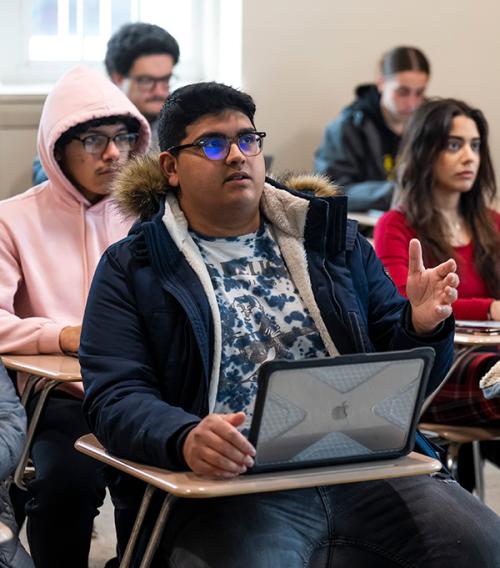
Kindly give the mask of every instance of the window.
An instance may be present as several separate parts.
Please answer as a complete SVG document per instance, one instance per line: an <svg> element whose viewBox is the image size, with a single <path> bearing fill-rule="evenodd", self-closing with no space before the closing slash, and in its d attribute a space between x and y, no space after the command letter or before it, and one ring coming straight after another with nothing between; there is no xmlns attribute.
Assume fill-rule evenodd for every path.
<svg viewBox="0 0 500 568"><path fill-rule="evenodd" d="M5 84L52 83L67 69L81 61L104 70L102 63L108 39L122 24L131 21L144 21L154 23L167 29L180 42L181 58L176 73L183 83L211 79L223 81L237 86L241 84L241 0L23 0L13 3L8 0L0 0L1 15L0 32L8 44L11 57L2 57L0 64L0 82Z"/></svg>

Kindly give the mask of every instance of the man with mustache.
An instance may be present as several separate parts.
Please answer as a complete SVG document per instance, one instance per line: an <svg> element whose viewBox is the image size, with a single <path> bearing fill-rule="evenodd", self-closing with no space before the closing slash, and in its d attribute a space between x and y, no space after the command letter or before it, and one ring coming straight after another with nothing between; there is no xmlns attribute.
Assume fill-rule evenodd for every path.
<svg viewBox="0 0 500 568"><path fill-rule="evenodd" d="M152 146L156 148L158 144L158 118L162 107L168 97L173 76L173 70L179 59L179 46L174 37L161 27L150 23L138 22L124 25L111 37L108 43L105 63L108 75L115 84L120 87L123 91L149 121L152 133Z"/></svg>
<svg viewBox="0 0 500 568"><path fill-rule="evenodd" d="M38 149L48 180L0 204L0 353L37 354L76 352L79 346L83 311L94 270L102 253L108 246L126 235L131 223L118 213L109 193L118 168L124 165L131 154L144 152L149 147L150 131L148 123L126 96L100 73L82 66L71 70L61 78L45 101L38 134ZM26 507L30 549L37 568L87 568L93 520L104 498L105 488L102 469L73 449L77 437L89 431L80 407L83 391L80 383L74 383L70 391L57 390L50 396L36 433L31 455L35 467L36 479L28 484L29 500ZM36 401L36 395L27 409L29 415ZM21 390L24 377L18 377Z"/></svg>
<svg viewBox="0 0 500 568"><path fill-rule="evenodd" d="M173 74L173 70L179 59L180 52L178 44L174 37L161 27L148 23L138 22L124 25L111 37L108 43L105 59L105 66L110 79L122 90L149 122L151 130L151 147L156 149L158 145L157 127L160 110L168 97ZM38 155L33 162L33 186L47 179Z"/></svg>

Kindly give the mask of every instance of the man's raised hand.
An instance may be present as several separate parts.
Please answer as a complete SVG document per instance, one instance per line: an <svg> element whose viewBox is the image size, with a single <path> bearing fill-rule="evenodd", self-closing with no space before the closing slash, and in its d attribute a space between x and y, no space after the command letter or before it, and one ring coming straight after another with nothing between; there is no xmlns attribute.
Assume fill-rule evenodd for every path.
<svg viewBox="0 0 500 568"><path fill-rule="evenodd" d="M426 269L423 262L421 245L419 239L412 239L409 244L409 262L406 289L407 296L411 304L412 312L412 323L416 333L423 334L432 332L436 326L448 317L452 312L451 304L457 299L457 287L460 279L456 273L457 266L455 260L451 259L431 269Z"/></svg>

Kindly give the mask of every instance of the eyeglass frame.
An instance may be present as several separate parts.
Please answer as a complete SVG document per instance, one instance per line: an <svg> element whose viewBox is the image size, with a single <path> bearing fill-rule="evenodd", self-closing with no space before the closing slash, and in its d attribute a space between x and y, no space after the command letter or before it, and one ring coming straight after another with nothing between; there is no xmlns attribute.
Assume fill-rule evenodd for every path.
<svg viewBox="0 0 500 568"><path fill-rule="evenodd" d="M120 132L112 136L108 136L104 134L99 132L100 133L90 134L84 138L81 138L76 136L71 138L72 140L76 140L82 143L83 148L86 153L90 155L96 155L103 154L107 149L111 141L113 142L120 153L128 151L129 152L133 150L138 141L139 137L139 133L129 132ZM99 137L106 138L106 144L102 149L95 152L90 152L86 147L86 140L92 137ZM128 149L121 149L116 142L116 138L121 136L134 136L135 140L133 144L132 143Z"/></svg>
<svg viewBox="0 0 500 568"><path fill-rule="evenodd" d="M222 134L204 135L200 139L193 143L174 146L167 148L166 152L173 153L185 149L196 147L202 149L202 155L211 161L221 161L226 159L229 154L232 145L236 144L243 155L247 157L253 157L262 153L263 145L263 138L266 138L267 133L263 131L251 131L241 132L233 137L229 137ZM222 138L229 142L225 156L221 158L211 158L208 156L203 148L203 141L208 138ZM259 151L255 154L247 155L239 145L239 138L252 133L258 137Z"/></svg>
<svg viewBox="0 0 500 568"><path fill-rule="evenodd" d="M176 77L172 72L171 74L160 77L156 77L146 74L132 75L128 75L127 79L134 81L137 85L139 89L144 92L151 91L156 88L158 83L164 83L167 88L170 87L172 82L175 81ZM144 80L150 81L151 85L148 87L140 83Z"/></svg>

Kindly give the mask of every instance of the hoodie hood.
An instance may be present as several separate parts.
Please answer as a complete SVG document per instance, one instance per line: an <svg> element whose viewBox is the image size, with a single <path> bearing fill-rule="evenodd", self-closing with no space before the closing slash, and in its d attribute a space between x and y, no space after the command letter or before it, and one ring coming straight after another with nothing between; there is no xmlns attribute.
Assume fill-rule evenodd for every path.
<svg viewBox="0 0 500 568"><path fill-rule="evenodd" d="M133 158L120 170L115 179L113 189L113 196L121 212L129 217L138 217L144 219L148 218L158 211L160 201L169 193L174 193L175 189L170 187L160 167L158 154L151 153L146 155ZM271 185L281 185L295 192L307 192L309 196L326 197L339 194L338 190L326 176L311 174L294 175L290 174L275 181L267 178Z"/></svg>
<svg viewBox="0 0 500 568"><path fill-rule="evenodd" d="M383 116L381 106L381 96L375 84L365 84L357 87L355 92L357 97L355 101L347 108L356 115L355 122L361 123L365 117L372 121L377 128L379 134L384 165L386 175L389 175L392 171L400 143L401 137L390 129L387 125Z"/></svg>
<svg viewBox="0 0 500 568"><path fill-rule="evenodd" d="M55 187L59 188L77 201L87 203L86 199L74 186L63 173L54 155L54 147L56 142L62 134L75 125L94 119L120 115L130 116L136 118L140 125L137 153L142 153L146 151L150 142L150 128L147 121L124 93L102 74L85 66L78 66L65 73L55 85L47 97L43 107L38 134L38 150L42 165L49 179Z"/></svg>
<svg viewBox="0 0 500 568"><path fill-rule="evenodd" d="M351 105L351 109L361 111L377 123L381 124L385 124L383 118L380 106L380 102L381 96L375 84L364 84L357 87L355 91L356 98L355 102Z"/></svg>

